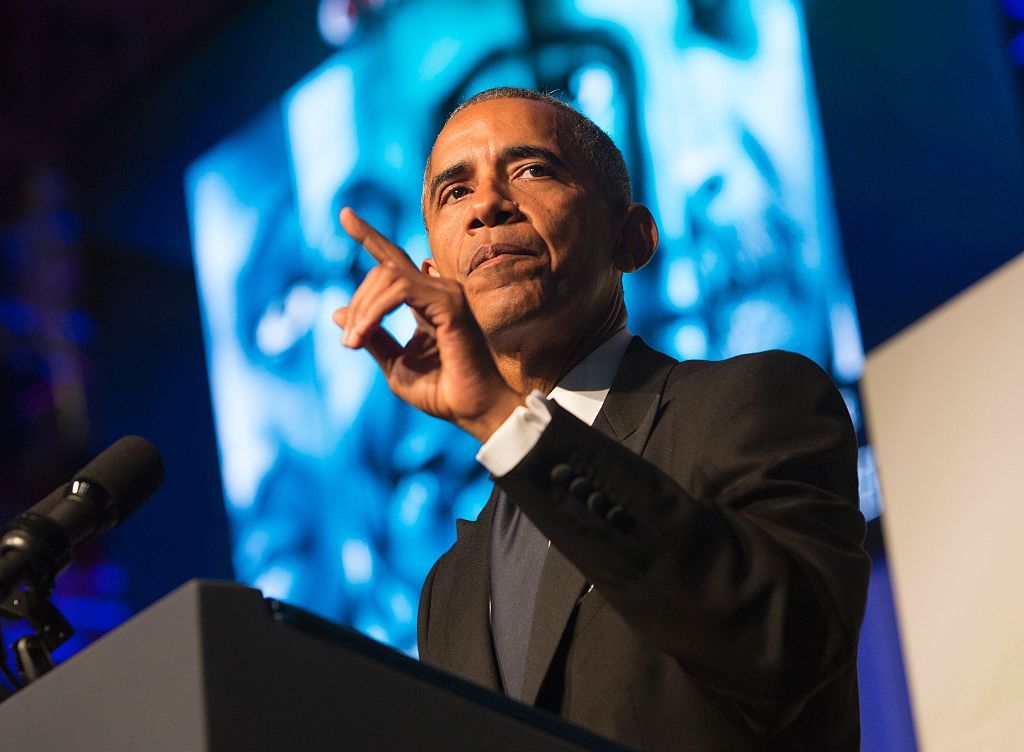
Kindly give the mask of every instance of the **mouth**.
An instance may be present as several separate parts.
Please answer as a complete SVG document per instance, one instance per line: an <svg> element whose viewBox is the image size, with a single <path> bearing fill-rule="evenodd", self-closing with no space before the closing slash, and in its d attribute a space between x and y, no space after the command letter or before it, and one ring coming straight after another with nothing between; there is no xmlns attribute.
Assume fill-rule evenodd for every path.
<svg viewBox="0 0 1024 752"><path fill-rule="evenodd" d="M474 252L470 260L467 276L485 263L494 259L504 256L538 256L537 252L523 247L505 243L490 243L479 246Z"/></svg>

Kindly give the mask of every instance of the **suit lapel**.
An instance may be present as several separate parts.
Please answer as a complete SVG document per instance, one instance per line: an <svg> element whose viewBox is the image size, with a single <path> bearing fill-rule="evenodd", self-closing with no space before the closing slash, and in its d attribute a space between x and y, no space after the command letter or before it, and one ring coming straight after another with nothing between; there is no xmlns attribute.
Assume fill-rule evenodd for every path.
<svg viewBox="0 0 1024 752"><path fill-rule="evenodd" d="M636 454L641 454L654 424L666 378L675 360L650 348L638 337L634 337L617 372L611 389L592 427L621 443ZM586 579L553 545L548 550L538 587L530 636L522 699L527 705L534 703L576 604L586 587Z"/></svg>
<svg viewBox="0 0 1024 752"><path fill-rule="evenodd" d="M583 575L552 545L548 550L541 576L536 597L524 678L522 702L533 705L539 691L576 603L584 591L586 583Z"/></svg>
<svg viewBox="0 0 1024 752"><path fill-rule="evenodd" d="M447 595L447 600L440 612L445 619L443 629L443 658L440 664L444 668L457 667L456 673L476 683L496 691L501 691L501 683L494 651L490 627L490 543L494 512L498 491L496 486L476 522L457 520L457 540L454 559L451 569L451 587Z"/></svg>
<svg viewBox="0 0 1024 752"><path fill-rule="evenodd" d="M661 397L668 374L676 363L674 359L647 346L641 338L634 337L616 374L613 385L594 425L638 455L642 454L661 404Z"/></svg>

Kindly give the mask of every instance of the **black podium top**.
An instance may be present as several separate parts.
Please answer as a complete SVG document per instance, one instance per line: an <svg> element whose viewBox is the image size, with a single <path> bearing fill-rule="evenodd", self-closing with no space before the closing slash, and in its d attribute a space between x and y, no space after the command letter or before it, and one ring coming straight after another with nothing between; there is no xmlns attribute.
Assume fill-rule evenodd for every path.
<svg viewBox="0 0 1024 752"><path fill-rule="evenodd" d="M263 599L258 591L232 583L191 581L0 705L0 748L24 752L298 752L306 750L383 750L521 752L624 751L622 747L539 711L432 668L356 632L284 604Z"/></svg>

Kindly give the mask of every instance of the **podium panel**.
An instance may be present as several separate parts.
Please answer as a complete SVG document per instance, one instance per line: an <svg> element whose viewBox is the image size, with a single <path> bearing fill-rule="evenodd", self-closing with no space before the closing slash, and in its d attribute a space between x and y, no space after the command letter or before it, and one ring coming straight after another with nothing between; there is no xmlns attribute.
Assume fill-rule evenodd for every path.
<svg viewBox="0 0 1024 752"><path fill-rule="evenodd" d="M309 750L400 751L573 752L583 750L620 750L626 749L543 713L436 670L354 632L297 609L265 600L258 591L232 583L191 581L1 704L0 747L21 752L298 752Z"/></svg>

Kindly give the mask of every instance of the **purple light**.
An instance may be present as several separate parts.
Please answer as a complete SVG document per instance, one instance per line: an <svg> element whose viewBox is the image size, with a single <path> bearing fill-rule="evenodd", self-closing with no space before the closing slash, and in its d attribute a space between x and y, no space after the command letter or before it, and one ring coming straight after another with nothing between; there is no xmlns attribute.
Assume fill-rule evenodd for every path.
<svg viewBox="0 0 1024 752"><path fill-rule="evenodd" d="M1019 20L1024 20L1024 0L1003 0L1004 9L1007 15L1011 18Z"/></svg>
<svg viewBox="0 0 1024 752"><path fill-rule="evenodd" d="M102 634L112 630L130 617L131 613L127 605L118 600L88 596L59 596L54 597L54 605L58 608L77 631L83 633L93 632Z"/></svg>
<svg viewBox="0 0 1024 752"><path fill-rule="evenodd" d="M1016 36L1011 42L1009 46L1009 50L1011 61L1016 65L1020 67L1024 67L1024 32Z"/></svg>

